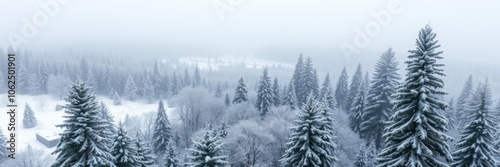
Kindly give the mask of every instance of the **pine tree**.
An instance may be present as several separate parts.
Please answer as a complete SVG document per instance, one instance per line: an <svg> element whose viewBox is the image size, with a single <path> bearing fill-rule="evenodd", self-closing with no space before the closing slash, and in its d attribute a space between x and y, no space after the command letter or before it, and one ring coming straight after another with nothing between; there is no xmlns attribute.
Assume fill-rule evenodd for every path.
<svg viewBox="0 0 500 167"><path fill-rule="evenodd" d="M225 106L227 107L231 106L231 102L230 98L228 94L226 94L225 99Z"/></svg>
<svg viewBox="0 0 500 167"><path fill-rule="evenodd" d="M165 110L163 101L161 100L160 99L156 119L154 125L153 140L153 152L157 155L159 156L164 154L167 149L167 145L170 141L172 137L170 124Z"/></svg>
<svg viewBox="0 0 500 167"><path fill-rule="evenodd" d="M359 151L357 155L356 156L356 160L354 164L354 167L372 167L374 166L372 158L373 158L372 152L374 152L368 147L362 147Z"/></svg>
<svg viewBox="0 0 500 167"><path fill-rule="evenodd" d="M165 163L164 167L179 167L181 166L179 161L177 157L177 154L175 150L175 146L174 142L170 142L168 145L167 153L165 159Z"/></svg>
<svg viewBox="0 0 500 167"><path fill-rule="evenodd" d="M335 98L333 93L333 89L331 85L330 75L328 73L325 77L320 93L319 99L326 104L328 108L333 109L331 110L335 109Z"/></svg>
<svg viewBox="0 0 500 167"><path fill-rule="evenodd" d="M367 73L364 78L361 85L358 88L358 90L356 96L353 100L354 100L350 109L349 115L350 123L349 125L354 132L358 133L360 132L360 128L362 121L362 117L364 109L366 105L366 96L368 92L369 84L369 80L368 73Z"/></svg>
<svg viewBox="0 0 500 167"><path fill-rule="evenodd" d="M109 92L111 88L109 83L111 78L111 72L109 66L109 64L106 64L106 65L103 72L101 79L98 85L99 87L99 92L101 92L103 94L109 95L113 93Z"/></svg>
<svg viewBox="0 0 500 167"><path fill-rule="evenodd" d="M221 81L218 81L217 86L215 92L215 97L220 98L222 97L222 86L220 82Z"/></svg>
<svg viewBox="0 0 500 167"><path fill-rule="evenodd" d="M336 146L333 140L333 129L328 128L330 123L328 121L327 117L325 117L325 113L328 109L323 104L316 101L311 96L303 106L301 111L299 112L295 121L296 126L292 128L292 133L289 140L290 140L286 145L287 149L281 162L284 167L331 167L335 161L337 161L334 151Z"/></svg>
<svg viewBox="0 0 500 167"><path fill-rule="evenodd" d="M8 157L9 153L8 149L7 148L7 142L8 140L4 134L2 130L2 128L0 128L0 162L1 162L6 158L4 157Z"/></svg>
<svg viewBox="0 0 500 167"><path fill-rule="evenodd" d="M312 94L316 99L319 95L319 88L317 79L318 81L312 62L312 58L308 57L305 62L300 74L299 83L301 85L295 85L299 87L297 92L296 93L297 99L300 105L304 104L307 100L307 99L311 92L314 94Z"/></svg>
<svg viewBox="0 0 500 167"><path fill-rule="evenodd" d="M264 68L263 74L259 83L259 85L257 93L257 98L256 107L261 113L260 115L262 119L268 114L270 107L274 104L273 97L273 92L270 78L268 75L268 67Z"/></svg>
<svg viewBox="0 0 500 167"><path fill-rule="evenodd" d="M89 67L87 62L85 58L82 58L80 62L79 72L79 76L82 80L83 81L88 81Z"/></svg>
<svg viewBox="0 0 500 167"><path fill-rule="evenodd" d="M346 103L349 91L348 84L348 75L345 67L344 67L338 80L335 92L334 93L335 98L337 106L335 107L344 110L342 111L347 111L347 105Z"/></svg>
<svg viewBox="0 0 500 167"><path fill-rule="evenodd" d="M88 77L87 84L90 89L91 87L91 91L96 93L98 92L98 88L99 84L95 74L96 68L95 70L95 66L94 68L88 71L89 75L88 73Z"/></svg>
<svg viewBox="0 0 500 167"><path fill-rule="evenodd" d="M189 69L185 68L184 77L184 81L182 82L186 85L185 86L193 85L191 83L191 79L189 75L188 70Z"/></svg>
<svg viewBox="0 0 500 167"><path fill-rule="evenodd" d="M301 85L300 76L301 78L302 71L304 67L303 56L304 55L300 54L299 58L298 58L296 66L293 74L291 83L293 83L293 85ZM299 88L295 87L294 88L294 94L297 94L299 92Z"/></svg>
<svg viewBox="0 0 500 167"><path fill-rule="evenodd" d="M107 126L103 132L103 136L107 137L105 138L113 139L117 133L117 132L114 122L115 124L114 118L111 114L109 110L105 104L101 101L98 107L98 110L101 118L106 122ZM109 145L111 147L113 143L110 142Z"/></svg>
<svg viewBox="0 0 500 167"><path fill-rule="evenodd" d="M194 74L193 87L196 87L201 85L202 83L202 81L198 65L196 65L195 68Z"/></svg>
<svg viewBox="0 0 500 167"><path fill-rule="evenodd" d="M455 124L457 120L456 117L456 111L454 105L454 99L452 98L448 103L448 108L446 108L445 113L445 117L448 118L448 126L450 130L456 129L455 128Z"/></svg>
<svg viewBox="0 0 500 167"><path fill-rule="evenodd" d="M152 152L148 143L148 141L140 131L139 130L136 134L136 137L134 141L135 145L135 146L137 149L137 159L140 165L138 166L141 167L147 167L154 164L154 161L156 157L152 154Z"/></svg>
<svg viewBox="0 0 500 167"><path fill-rule="evenodd" d="M149 76L148 76L145 81L144 90L144 97L149 104L152 104L155 100L156 102L154 86L152 82L152 78L151 80Z"/></svg>
<svg viewBox="0 0 500 167"><path fill-rule="evenodd" d="M227 122L223 121L220 126L218 130L218 136L222 139L226 138L228 134L227 127L228 129L227 124Z"/></svg>
<svg viewBox="0 0 500 167"><path fill-rule="evenodd" d="M110 147L105 143L109 143L111 139L101 135L104 130L108 127L106 121L101 118L97 107L98 105L93 94L89 93L89 89L83 81L79 80L69 88L69 94L66 99L65 113L67 114L65 117L64 123L56 126L64 129L56 149L52 154L57 154L56 160L51 167L93 166L104 167L115 167L114 163L115 159L111 153L110 155Z"/></svg>
<svg viewBox="0 0 500 167"><path fill-rule="evenodd" d="M295 91L295 87L293 82L291 81L286 92L287 92L283 99L283 105L289 106L291 110L295 110L298 105L297 96L296 98Z"/></svg>
<svg viewBox="0 0 500 167"><path fill-rule="evenodd" d="M20 64L20 65L17 70L16 83L17 84L16 87L18 91L21 94L25 94L30 92L29 87L31 87L30 83L29 72L29 67L25 66L27 65ZM4 83L3 81L2 83Z"/></svg>
<svg viewBox="0 0 500 167"><path fill-rule="evenodd" d="M155 99L160 99L162 94L166 94L166 92L168 92L168 88L169 88L168 84L164 84L162 83L165 82L169 83L168 82L168 80L164 79L166 81L162 81L159 71L158 66L156 61L155 63L151 80L151 82L154 88L155 95ZM166 88L167 88L167 90L164 90L163 87ZM166 75L165 78L168 78Z"/></svg>
<svg viewBox="0 0 500 167"><path fill-rule="evenodd" d="M372 77L372 79L368 93L366 97L365 107L363 111L362 120L360 127L360 136L366 139L370 142L373 140L377 151L383 148L384 141L383 136L385 126L384 122L388 120L392 113L393 106L391 102L392 100L392 96L396 91L400 77L398 73L398 63L395 59L395 54L390 47L387 51L382 54L375 66L375 72Z"/></svg>
<svg viewBox="0 0 500 167"><path fill-rule="evenodd" d="M222 151L223 143L219 139L216 132L210 123L205 129L205 133L203 137L194 142L193 148L189 150L190 154L188 158L187 166L194 167L220 167L225 166L228 164L227 160L227 156L222 156L223 150Z"/></svg>
<svg viewBox="0 0 500 167"><path fill-rule="evenodd" d="M233 104L236 104L250 100L248 98L245 82L243 77L242 77L238 80L238 84L235 90L235 95L233 100Z"/></svg>
<svg viewBox="0 0 500 167"><path fill-rule="evenodd" d="M138 88L136 84L135 80L130 72L127 78L124 90L125 92L125 97L133 101L133 100L137 100L139 97L138 92Z"/></svg>
<svg viewBox="0 0 500 167"><path fill-rule="evenodd" d="M118 93L118 92L115 91L113 98L113 105L121 105L122 104L121 99Z"/></svg>
<svg viewBox="0 0 500 167"><path fill-rule="evenodd" d="M117 135L114 140L111 153L115 157L116 161L115 165L118 167L135 167L139 165L139 162L137 154L137 150L131 138L127 135L121 122L121 120L119 123Z"/></svg>
<svg viewBox="0 0 500 167"><path fill-rule="evenodd" d="M47 94L48 92L48 81L49 73L46 67L44 62L42 61L41 60L39 67L39 68L37 72L37 77L36 81L38 86L37 92L40 94Z"/></svg>
<svg viewBox="0 0 500 167"><path fill-rule="evenodd" d="M175 71L174 70L172 77L171 87L170 91L173 96L177 96L180 92L182 89L182 87L178 77Z"/></svg>
<svg viewBox="0 0 500 167"><path fill-rule="evenodd" d="M458 127L463 127L468 121L467 122L467 118L469 115L467 112L466 105L469 100L473 90L473 82L472 75L469 75L469 76L457 100L456 107L457 121L461 121L457 124L461 125Z"/></svg>
<svg viewBox="0 0 500 167"><path fill-rule="evenodd" d="M37 126L37 120L35 116L35 114L30 106L26 102L24 111L23 126L25 128L31 128Z"/></svg>
<svg viewBox="0 0 500 167"><path fill-rule="evenodd" d="M349 90L346 102L346 106L349 111L352 106L352 104L357 96L357 95L359 91L359 87L361 87L363 81L363 75L362 68L361 64L358 64L358 65L350 83L350 84Z"/></svg>
<svg viewBox="0 0 500 167"><path fill-rule="evenodd" d="M385 136L387 145L379 154L378 162L380 167L391 166L398 166L421 167L425 166L442 167L448 166L448 164L440 160L444 158L450 163L452 159L447 142L452 139L444 133L447 131L447 119L437 111L442 111L447 107L446 103L440 101L439 96L447 94L441 90L445 84L439 76L445 76L441 67L445 66L436 62L444 58L439 55L443 52L435 50L440 47L435 39L436 34L432 32L432 28L428 25L420 31L416 44L416 50L410 50L409 60L405 62L407 65L407 77L405 81L398 90L394 102L394 114L387 123Z"/></svg>
<svg viewBox="0 0 500 167"><path fill-rule="evenodd" d="M497 132L496 127L497 124L493 116L493 104L490 85L486 82L485 84L479 84L478 88L472 94L466 107L468 113L472 114L466 119L469 120L461 133L460 139L456 145L457 149L453 153L454 162L452 164L453 167L462 167L477 166L492 167L498 164L496 157L500 152L494 148L494 136Z"/></svg>
<svg viewBox="0 0 500 167"><path fill-rule="evenodd" d="M273 101L275 106L279 106L282 104L281 97L282 99L281 95L282 95L278 81L277 77L275 77L273 83L272 87L273 93Z"/></svg>

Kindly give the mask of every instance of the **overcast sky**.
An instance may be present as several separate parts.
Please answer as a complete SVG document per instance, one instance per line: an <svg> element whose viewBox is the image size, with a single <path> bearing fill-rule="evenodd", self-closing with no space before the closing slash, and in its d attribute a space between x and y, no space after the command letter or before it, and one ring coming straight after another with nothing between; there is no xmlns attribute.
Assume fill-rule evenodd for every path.
<svg viewBox="0 0 500 167"><path fill-rule="evenodd" d="M62 4L59 11L53 16L49 16L48 24L40 26L38 33L21 46L32 50L49 51L54 49L72 47L115 52L152 50L160 54L169 49L187 49L207 48L244 54L249 54L263 48L289 48L302 51L313 50L321 50L333 54L342 52L339 47L342 42L352 45L357 26L362 30L369 24L378 22L371 13L389 10L388 6L394 2L387 0L376 1L372 0L67 0L68 4ZM399 54L413 48L419 29L430 23L437 34L447 56L452 56L458 59L468 59L472 57L490 58L499 57L498 49L500 45L500 0L479 0L475 1L455 0L442 0L438 2L431 0L399 0L399 12L391 14L391 19L388 25L382 27L379 34L372 36L367 46L361 47L357 55L371 51L380 52L392 46ZM25 24L23 18L32 22L33 16L44 11L39 3L53 0L0 0L0 46L5 48L9 45L8 34L13 33L23 36L22 31ZM214 4L233 10L223 13L224 20L220 19Z"/></svg>

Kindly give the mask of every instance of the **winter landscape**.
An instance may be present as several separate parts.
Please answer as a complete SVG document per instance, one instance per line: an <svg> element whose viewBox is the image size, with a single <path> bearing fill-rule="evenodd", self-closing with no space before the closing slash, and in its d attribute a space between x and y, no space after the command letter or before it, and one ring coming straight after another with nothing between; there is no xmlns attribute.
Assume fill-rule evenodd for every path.
<svg viewBox="0 0 500 167"><path fill-rule="evenodd" d="M500 167L500 57L498 53L500 23L491 20L500 16L499 2L486 1L482 4L447 0L440 2L425 0L420 2L392 0L372 2L367 0L341 1L245 1L241 0L219 1L139 1L125 0L119 5L107 0L72 1L44 0L31 2L3 0L0 5L8 7L0 12L0 33L6 35L0 39L0 84L0 167L352 167Z"/></svg>

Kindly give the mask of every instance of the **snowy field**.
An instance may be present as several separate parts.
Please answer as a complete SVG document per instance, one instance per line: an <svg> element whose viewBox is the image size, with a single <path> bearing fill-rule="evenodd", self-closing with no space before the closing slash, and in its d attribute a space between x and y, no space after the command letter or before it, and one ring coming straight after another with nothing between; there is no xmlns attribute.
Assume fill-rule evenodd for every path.
<svg viewBox="0 0 500 167"><path fill-rule="evenodd" d="M216 70L220 67L225 66L238 66L243 65L247 68L256 68L260 69L266 66L273 66L287 68L294 68L294 65L286 63L276 62L263 59L256 57L252 55L239 55L241 56L233 55L224 55L226 56L218 57L184 57L179 59L179 62L193 66L197 64L201 69L209 69Z"/></svg>
<svg viewBox="0 0 500 167"><path fill-rule="evenodd" d="M42 131L62 132L63 130L54 126L63 122L63 115L65 114L63 110L59 111L55 109L57 104L64 105L66 101L57 99L48 95L40 96L29 96L23 95L17 97L18 102L16 125L17 123L17 148L16 153L18 153L28 145L30 145L35 148L45 150L45 153L48 157L55 149L55 147L49 149L47 147L36 140L36 133ZM139 116L146 112L157 111L158 105L157 103L152 104L148 104L138 101L130 101L122 100L122 105L114 107L112 99L105 97L97 97L106 104L112 114L115 118L115 122L125 118L126 114L130 116ZM30 129L26 129L22 128L22 122L25 103L28 103L32 108L38 121L38 126ZM0 109L2 113L0 121L0 128L7 137L7 126L9 119L6 113L7 110L6 105L6 94L0 94ZM13 160L8 160L1 163L0 167L13 167ZM171 116L172 109L168 107L167 112L168 116Z"/></svg>

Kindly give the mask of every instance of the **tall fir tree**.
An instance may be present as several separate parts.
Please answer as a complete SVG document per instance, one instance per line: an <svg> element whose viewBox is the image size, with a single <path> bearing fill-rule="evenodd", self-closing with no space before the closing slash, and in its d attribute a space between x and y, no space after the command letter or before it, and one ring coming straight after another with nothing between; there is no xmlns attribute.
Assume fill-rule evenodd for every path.
<svg viewBox="0 0 500 167"><path fill-rule="evenodd" d="M161 100L160 99L156 119L154 125L154 129L152 138L153 144L153 152L158 156L163 155L167 149L168 143L171 140L172 136L171 130L170 123L166 114L163 101Z"/></svg>
<svg viewBox="0 0 500 167"><path fill-rule="evenodd" d="M82 58L80 62L80 65L78 71L78 75L83 81L87 81L89 72L89 66L85 58Z"/></svg>
<svg viewBox="0 0 500 167"><path fill-rule="evenodd" d="M344 67L341 73L337 82L336 89L334 93L335 98L336 102L336 108L342 109L344 111L348 111L347 105L346 103L349 91L348 84L348 79L349 79L346 68Z"/></svg>
<svg viewBox="0 0 500 167"><path fill-rule="evenodd" d="M49 72L44 62L42 61L40 61L39 67L37 73L37 77L36 81L38 85L37 93L42 94L47 94L48 92L48 82Z"/></svg>
<svg viewBox="0 0 500 167"><path fill-rule="evenodd" d="M105 104L101 101L98 107L98 110L101 118L106 122L107 126L104 131L101 132L104 134L101 134L107 138L113 139L117 133L117 130L114 123L115 123L114 118ZM110 148L112 145L111 141L109 144Z"/></svg>
<svg viewBox="0 0 500 167"><path fill-rule="evenodd" d="M223 156L223 149L222 151L223 144L220 140L216 132L213 128L209 123L205 129L205 133L203 137L194 142L193 148L189 150L190 153L188 157L188 162L185 164L190 167L218 167L227 166L228 162L227 161L227 156Z"/></svg>
<svg viewBox="0 0 500 167"><path fill-rule="evenodd" d="M154 67L151 79L151 82L154 88L155 95L155 99L160 99L162 94L166 94L166 91L163 89L165 88L169 89L168 84L161 84L166 81L162 81L158 67L158 63L155 61ZM166 77L168 78L167 75Z"/></svg>
<svg viewBox="0 0 500 167"><path fill-rule="evenodd" d="M228 94L226 94L225 99L225 106L227 107L231 106L231 102L230 98Z"/></svg>
<svg viewBox="0 0 500 167"><path fill-rule="evenodd" d="M148 143L148 141L140 131L137 131L135 141L134 139L135 146L137 149L137 159L140 165L138 166L141 167L148 167L154 164L156 156L154 155L153 154L151 149Z"/></svg>
<svg viewBox="0 0 500 167"><path fill-rule="evenodd" d="M195 68L194 72L193 87L201 86L202 84L202 80L200 72L198 65L196 65Z"/></svg>
<svg viewBox="0 0 500 167"><path fill-rule="evenodd" d="M245 82L243 77L241 77L238 81L238 83L235 90L235 95L232 102L235 104L237 104L243 102L249 101L248 97L248 93L247 91Z"/></svg>
<svg viewBox="0 0 500 167"><path fill-rule="evenodd" d="M359 63L354 74L352 77L350 84L346 102L346 106L349 111L352 106L352 104L357 96L357 95L359 91L359 87L361 87L363 80L363 75L361 63L360 65Z"/></svg>
<svg viewBox="0 0 500 167"><path fill-rule="evenodd" d="M335 99L333 89L331 85L331 81L330 76L331 75L327 74L322 85L322 87L320 91L320 95L319 97L320 101L325 103L326 104L328 108L333 109L331 110L335 109L335 104L336 106Z"/></svg>
<svg viewBox="0 0 500 167"><path fill-rule="evenodd" d="M298 106L298 102L297 98L295 94L295 87L293 82L291 81L286 92L285 96L283 98L283 105L289 106L291 110L295 110Z"/></svg>
<svg viewBox="0 0 500 167"><path fill-rule="evenodd" d="M334 166L334 163L337 159L334 152L336 146L333 140L333 129L328 128L330 123L324 113L328 110L323 103L317 102L311 95L305 104L304 104L295 121L296 126L291 129L292 131L289 141L286 145L287 149L281 161L282 165L286 167L329 167Z"/></svg>
<svg viewBox="0 0 500 167"><path fill-rule="evenodd" d="M32 128L36 126L37 126L37 120L35 116L35 114L31 107L26 102L24 111L23 126L25 128Z"/></svg>
<svg viewBox="0 0 500 167"><path fill-rule="evenodd" d="M366 97L366 101L362 117L362 122L360 126L360 136L368 140L368 143L375 142L375 148L378 152L383 146L384 142L383 135L386 122L392 114L393 105L391 104L393 94L395 93L399 83L400 77L398 73L398 63L395 58L395 54L390 47L389 49L382 54L375 66L375 72L372 77L372 79L368 93Z"/></svg>
<svg viewBox="0 0 500 167"><path fill-rule="evenodd" d="M263 69L263 74L259 83L257 94L257 97L256 108L261 112L260 115L262 119L268 114L270 107L274 104L273 97L273 93L271 81L270 77L268 75L268 69L267 67Z"/></svg>
<svg viewBox="0 0 500 167"><path fill-rule="evenodd" d="M469 75L469 76L457 100L456 107L457 121L459 121L459 127L463 127L464 124L468 122L466 118L470 115L467 112L466 105L470 98L473 91L473 80L472 75Z"/></svg>
<svg viewBox="0 0 500 167"><path fill-rule="evenodd" d="M17 70L17 72L18 72L16 77L17 83L16 87L18 91L21 94L25 94L30 92L29 87L31 87L30 83L29 74L29 67L23 64L20 64ZM3 81L2 83L4 83Z"/></svg>
<svg viewBox="0 0 500 167"><path fill-rule="evenodd" d="M192 85L190 76L189 75L188 69L186 67L184 72L184 76L183 80L184 78L183 84L184 82L185 86L189 86Z"/></svg>
<svg viewBox="0 0 500 167"><path fill-rule="evenodd" d="M369 77L367 72L366 74L363 80L362 79L362 83L358 88L358 90L356 96L353 100L352 106L350 107L349 118L349 124L352 130L357 133L359 134L362 121L363 112L365 107L366 107L366 102L367 98L366 97L368 93L369 89Z"/></svg>
<svg viewBox="0 0 500 167"><path fill-rule="evenodd" d="M302 53L301 53L297 61L292 78L291 84L292 82L294 86L295 85L301 85L300 76L301 78L302 71L304 67L304 64L303 57ZM299 92L299 88L295 87L294 88L294 94L297 94Z"/></svg>
<svg viewBox="0 0 500 167"><path fill-rule="evenodd" d="M384 136L387 144L385 148L379 153L378 166L397 166L420 167L428 166L439 167L447 167L452 160L447 141L453 139L444 133L447 131L447 119L438 112L443 110L447 107L446 103L441 101L439 97L446 94L443 90L444 82L440 77L445 76L443 68L444 64L439 64L438 60L444 59L441 55L443 51L436 51L440 46L435 39L436 35L433 31L431 27L428 25L420 31L416 44L417 48L414 50L410 50L409 60L405 62L407 65L407 77L404 82L399 88L394 100L394 114L387 123ZM442 162L443 158L449 163Z"/></svg>
<svg viewBox="0 0 500 167"><path fill-rule="evenodd" d="M167 153L165 159L165 163L164 167L181 167L180 162L177 156L177 154L174 142L170 142L168 145Z"/></svg>
<svg viewBox="0 0 500 167"><path fill-rule="evenodd" d="M294 85L298 87L297 89L299 91L295 93L300 106L301 105L308 101L307 100L307 99L311 92L315 99L319 96L318 91L319 93L319 89L317 76L314 68L312 62L312 60L309 56L304 63L303 69L301 71L299 79L299 84L301 85Z"/></svg>
<svg viewBox="0 0 500 167"><path fill-rule="evenodd" d="M223 94L222 86L220 81L218 81L217 84L215 91L215 97L220 98L222 97L222 92Z"/></svg>
<svg viewBox="0 0 500 167"><path fill-rule="evenodd" d="M52 167L95 166L96 167L115 167L114 163L115 159L111 153L108 144L110 139L103 136L101 132L105 130L108 126L105 120L101 118L97 107L98 105L93 94L89 93L89 89L84 82L79 79L69 89L69 94L65 99L67 103L65 107L65 113L67 114L62 124L56 126L64 129L63 133L60 134L61 137L56 149L52 154L56 154L57 156L55 161L52 165Z"/></svg>
<svg viewBox="0 0 500 167"><path fill-rule="evenodd" d="M446 118L448 118L448 127L450 130L454 130L456 128L457 118L456 111L454 105L454 100L452 97L451 99L448 103L448 106L444 112Z"/></svg>
<svg viewBox="0 0 500 167"><path fill-rule="evenodd" d="M139 162L137 154L137 150L132 140L127 134L120 120L118 127L117 135L114 140L111 150L112 155L115 157L116 161L115 165L118 167L135 167L140 165Z"/></svg>
<svg viewBox="0 0 500 167"><path fill-rule="evenodd" d="M172 76L172 80L170 85L171 87L170 89L171 95L176 96L179 94L182 89L182 86L180 82L180 78L177 75L175 71L174 71Z"/></svg>
<svg viewBox="0 0 500 167"><path fill-rule="evenodd" d="M103 94L109 95L110 93L109 83L111 78L111 72L109 66L109 64L105 64L107 65L104 68L104 70L100 81L98 85L99 87L99 92Z"/></svg>
<svg viewBox="0 0 500 167"><path fill-rule="evenodd" d="M275 77L273 81L272 89L273 93L273 98L274 106L280 106L282 103L282 99L281 95L282 95L278 81L277 77Z"/></svg>
<svg viewBox="0 0 500 167"><path fill-rule="evenodd" d="M147 102L147 103L151 104L155 102L157 99L155 93L154 85L151 78L148 76L145 81L145 84L143 89L144 91L144 95L143 95Z"/></svg>
<svg viewBox="0 0 500 167"><path fill-rule="evenodd" d="M115 91L113 98L113 105L121 105L122 104L121 99L121 98L118 93L118 92Z"/></svg>
<svg viewBox="0 0 500 167"><path fill-rule="evenodd" d="M99 87L99 81L98 83L97 76L95 74L96 70L95 67L91 69L89 69L88 74L87 84L90 89L91 87L91 91L97 94L98 91L99 93L98 85Z"/></svg>
<svg viewBox="0 0 500 167"><path fill-rule="evenodd" d="M130 100L137 100L139 97L138 92L138 88L136 84L135 80L131 73L129 73L127 78L124 90L125 96L127 98Z"/></svg>
<svg viewBox="0 0 500 167"><path fill-rule="evenodd" d="M457 147L453 154L453 158L454 160L451 166L456 167L492 167L498 165L499 161L496 159L500 152L494 148L494 135L498 134L496 129L497 123L493 115L493 103L490 86L487 81L485 84L479 84L477 89L472 94L467 104L466 109L469 114L468 120L461 134L460 139L456 145Z"/></svg>

